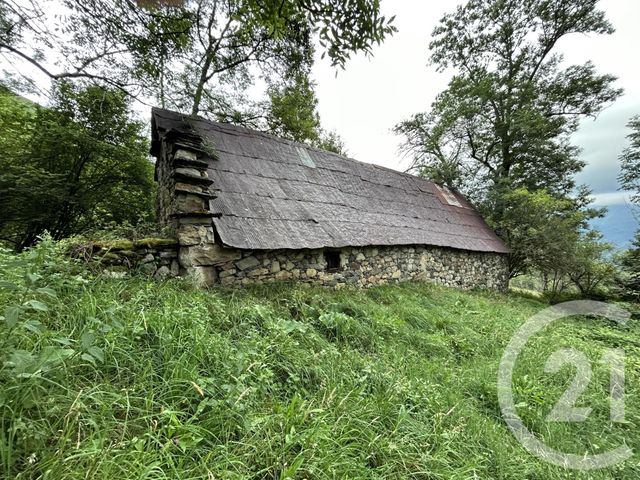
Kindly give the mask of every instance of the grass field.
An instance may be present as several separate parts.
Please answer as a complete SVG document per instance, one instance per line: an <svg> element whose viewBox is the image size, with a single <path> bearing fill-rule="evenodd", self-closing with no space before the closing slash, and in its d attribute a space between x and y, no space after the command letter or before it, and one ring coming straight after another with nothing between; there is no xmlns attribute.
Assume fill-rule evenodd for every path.
<svg viewBox="0 0 640 480"><path fill-rule="evenodd" d="M323 479L364 478L473 479L639 478L639 456L609 469L582 473L552 466L528 454L504 425L497 399L496 377L501 354L514 331L529 317L546 306L535 299L489 292L465 292L423 284L407 284L362 290L334 290L281 285L241 290L198 290L185 281L154 282L139 275L119 280L89 273L56 253L49 243L20 257L0 252L0 312L5 314L0 328L0 477L17 478ZM526 425L550 446L571 453L601 453L624 443L640 453L640 327L635 319L622 328L597 318L578 318L549 327L530 342L517 363L513 384L519 413ZM593 377L577 404L594 408L588 420L581 423L549 423L544 419L574 376L570 366L553 375L543 371L548 356L559 348L569 346L583 351L592 362ZM609 418L609 368L597 360L610 347L626 349L626 423L612 423Z"/></svg>

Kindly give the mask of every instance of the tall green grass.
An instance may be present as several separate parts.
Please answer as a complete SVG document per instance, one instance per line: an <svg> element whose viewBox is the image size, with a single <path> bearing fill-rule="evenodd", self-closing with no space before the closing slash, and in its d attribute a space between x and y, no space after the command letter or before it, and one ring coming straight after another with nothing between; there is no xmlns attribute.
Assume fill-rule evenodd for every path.
<svg viewBox="0 0 640 480"><path fill-rule="evenodd" d="M407 284L363 290L333 290L292 285L276 285L240 290L200 290L181 280L156 282L137 275L122 280L92 274L57 253L58 246L47 242L19 258L1 251L0 335L0 474L3 478L208 479L310 479L379 478L449 479L638 478L640 471L639 457L607 470L578 473L549 465L528 454L508 431L499 411L496 382L498 363L510 336L528 317L546 306L535 300L489 292L465 292L423 284ZM526 424L553 447L573 453L600 453L623 442L640 452L639 417L640 328L635 320L622 329L595 319L577 319L554 326L537 336L518 362L514 383L519 411ZM585 352L594 363L594 378L579 403L595 408L589 421L579 424L551 424L543 420L572 378L570 367L555 376L543 373L547 356L558 348L570 345ZM608 418L608 370L595 364L604 348L623 345L627 355L627 424L612 424Z"/></svg>

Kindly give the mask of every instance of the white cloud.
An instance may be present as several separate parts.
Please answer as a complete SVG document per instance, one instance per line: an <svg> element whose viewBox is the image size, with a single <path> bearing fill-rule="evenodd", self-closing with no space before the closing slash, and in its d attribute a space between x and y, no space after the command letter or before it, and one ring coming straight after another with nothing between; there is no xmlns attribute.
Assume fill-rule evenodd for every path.
<svg viewBox="0 0 640 480"><path fill-rule="evenodd" d="M630 204L630 196L628 192L613 191L615 192L598 193L591 196L595 199L593 203L596 206L605 206L626 204Z"/></svg>

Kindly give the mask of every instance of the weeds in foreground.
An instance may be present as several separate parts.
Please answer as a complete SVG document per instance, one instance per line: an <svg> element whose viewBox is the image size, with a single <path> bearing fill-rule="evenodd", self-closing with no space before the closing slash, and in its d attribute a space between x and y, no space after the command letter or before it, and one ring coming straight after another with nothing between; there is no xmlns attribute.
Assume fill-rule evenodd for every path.
<svg viewBox="0 0 640 480"><path fill-rule="evenodd" d="M0 314L0 453L0 476L7 478L181 478L267 479L392 478L440 479L459 478L637 478L640 471L637 458L612 469L580 474L550 466L529 455L514 439L501 418L496 396L497 366L504 347L520 323L545 306L537 300L488 292L464 292L422 284L408 284L364 290L335 291L290 285L274 285L244 290L198 290L185 281L156 282L139 276L118 280L87 274L80 265L60 255L56 244L46 240L37 248L19 256L0 251ZM623 442L640 452L638 386L640 330L634 320L621 330L593 319L576 319L544 332L524 353L517 366L514 385L520 413L527 425L554 447L575 453L602 452ZM573 377L570 368L554 377L544 373L545 358L556 349L569 345L581 349L595 362L604 348L623 344L627 354L627 424L611 424L607 418L607 369L595 366L592 382L579 401L594 408L593 418L581 424L549 424L543 420Z"/></svg>

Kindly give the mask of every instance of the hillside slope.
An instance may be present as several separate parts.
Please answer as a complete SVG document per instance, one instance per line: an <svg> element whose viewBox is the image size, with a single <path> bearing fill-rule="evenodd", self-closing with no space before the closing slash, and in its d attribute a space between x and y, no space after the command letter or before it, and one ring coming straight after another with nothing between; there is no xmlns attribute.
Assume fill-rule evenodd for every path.
<svg viewBox="0 0 640 480"><path fill-rule="evenodd" d="M502 350L517 327L545 305L533 300L488 292L465 292L423 284L407 284L363 290L331 290L282 285L243 290L197 290L185 281L154 282L143 277L116 279L88 274L82 267L58 257L47 243L18 260L6 252L0 253L0 303L5 319L0 325L0 476L7 478L175 478L257 479L402 478L431 479L468 478L637 478L640 473L637 457L620 466L581 475L546 464L528 454L512 436L501 417L496 395L496 374ZM640 419L640 329L634 320L621 330L597 319L579 319L549 328L526 349L516 368L515 389L519 412L526 424L554 447L575 453L603 452L623 442L640 452L637 424ZM573 376L570 368L554 376L544 372L545 361L551 352L568 344L585 352L593 363L593 379L578 404L594 407L589 421L578 424L546 423L545 417ZM595 361L612 345L624 346L627 357L627 424L611 424L608 417L609 370Z"/></svg>

